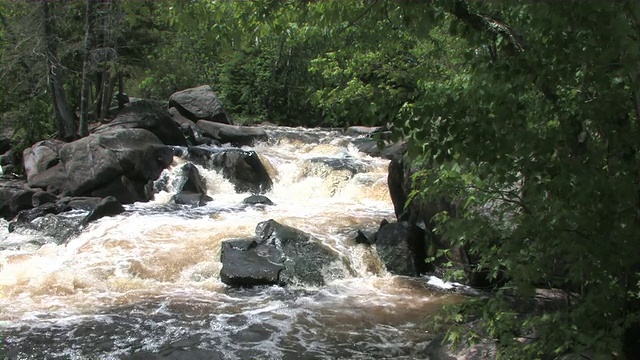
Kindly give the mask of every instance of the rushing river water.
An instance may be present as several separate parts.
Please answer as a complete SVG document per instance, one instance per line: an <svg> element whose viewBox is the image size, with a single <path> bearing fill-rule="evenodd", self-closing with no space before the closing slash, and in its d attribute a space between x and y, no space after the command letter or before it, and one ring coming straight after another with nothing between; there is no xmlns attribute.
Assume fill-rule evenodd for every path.
<svg viewBox="0 0 640 360"><path fill-rule="evenodd" d="M333 359L422 358L421 352L433 337L430 319L443 303L451 301L456 295L438 292L423 279L411 279L389 275L381 264L374 249L354 242L357 229L375 230L382 219L395 220L386 182L388 161L359 153L353 145L354 139L336 131L278 128L269 128L270 141L253 147L267 166L274 183L273 189L266 194L276 205L259 207L243 205L242 200L250 194L236 194L231 184L215 171L197 167L206 180L209 194L214 200L201 208L193 208L168 204L183 160L175 157L174 164L161 176L169 182L169 190L157 193L153 202L129 205L123 214L98 220L64 244L47 243L41 246L33 240L38 234L6 232L7 222L0 222L0 336L3 342L0 354L12 359ZM270 219L308 232L339 252L356 272L355 276L345 279L328 279L325 287L285 287L269 286L246 289L231 289L220 281L220 245L223 240L253 236L257 223ZM353 176L314 164L313 158L340 159L357 165L359 172ZM65 216L84 216L78 211Z"/></svg>

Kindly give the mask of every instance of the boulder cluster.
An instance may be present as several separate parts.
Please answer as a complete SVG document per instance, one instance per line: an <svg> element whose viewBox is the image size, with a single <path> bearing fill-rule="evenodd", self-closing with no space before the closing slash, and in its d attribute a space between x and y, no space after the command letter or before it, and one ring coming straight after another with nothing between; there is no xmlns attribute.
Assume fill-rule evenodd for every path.
<svg viewBox="0 0 640 360"><path fill-rule="evenodd" d="M170 98L167 109L166 104L145 100L132 101L110 121L94 128L90 135L71 142L43 140L24 150L22 155L25 179L3 177L0 183L0 216L11 221L9 230L39 228L63 232L65 237L73 235L90 222L105 216L115 215L125 211L124 204L150 200L159 190L168 190L168 184L158 177L173 161L174 156L181 156L188 162L180 168L182 181L172 200L177 205L202 206L213 199L207 193L206 182L195 165L218 171L232 183L238 193L248 192L254 194L245 200L246 206L268 206L274 204L263 195L274 185L258 154L244 147L269 138L263 128L235 125L210 86L206 85L174 93ZM358 137L356 144L361 151L390 159L388 181L389 189L396 211L396 222L383 221L376 232L359 231L354 246L374 246L389 273L414 277L435 270L423 260L436 249L448 249L455 264L471 274L472 262L463 249L454 248L432 233L431 217L443 209L455 214L455 205L445 200L427 203L414 200L406 206L408 195L413 190L411 180L413 170L405 155L405 148L402 142L378 147L372 136L385 137L384 128L352 127L346 133ZM221 281L232 286L246 286L270 284L300 284L323 285L326 279L343 277L353 273L348 264L333 250L312 236L292 227L269 220L257 225L255 237L223 241L221 253ZM345 173L348 178L361 171L361 164L328 158L318 158L309 160L307 172ZM8 142L0 138L0 149L3 173L11 172L16 160ZM90 212L75 227L68 224L69 219L55 215L72 210L82 210Z"/></svg>
<svg viewBox="0 0 640 360"><path fill-rule="evenodd" d="M255 152L231 147L215 147L225 143L234 146L250 145L257 141L264 141L268 138L264 129L233 125L210 85L177 92L170 97L168 110L163 103L146 100L132 101L110 121L94 128L88 136L69 142L51 139L41 141L22 151L25 180L9 175L14 169L17 159L8 139L0 138L3 179L0 183L0 217L13 221L9 229L14 229L46 215L54 215L71 210L91 211L81 222L82 226L104 215L113 215L126 211L122 205L153 199L154 182L173 161L174 156L187 153L190 161L220 170L236 187L239 192L247 191L257 194L270 190L272 182ZM211 199L206 193L206 183L195 166L188 164L183 168L185 182L173 201L178 204L202 205Z"/></svg>

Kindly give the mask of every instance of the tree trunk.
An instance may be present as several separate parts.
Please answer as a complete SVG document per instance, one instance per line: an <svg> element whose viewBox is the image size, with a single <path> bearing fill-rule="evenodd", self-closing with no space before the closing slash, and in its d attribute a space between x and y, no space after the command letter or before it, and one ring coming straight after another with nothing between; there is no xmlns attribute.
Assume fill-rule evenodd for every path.
<svg viewBox="0 0 640 360"><path fill-rule="evenodd" d="M122 73L118 73L118 93L117 97L118 101L118 109L123 109L125 105L128 101L128 97L124 95L124 84L123 77Z"/></svg>
<svg viewBox="0 0 640 360"><path fill-rule="evenodd" d="M56 55L57 47L57 41L56 36L53 31L54 27L54 20L51 11L52 3L43 0L42 5L44 16L44 37L46 48L46 57L48 69L48 74L47 81L51 92L54 109L57 122L58 136L65 141L70 141L76 138L76 129L75 118L68 104L63 85L60 72L62 68Z"/></svg>
<svg viewBox="0 0 640 360"><path fill-rule="evenodd" d="M89 76L90 60L90 52L92 47L93 29L93 22L95 9L93 0L87 0L87 4L85 22L84 55L83 64L82 85L80 107L80 113L79 136L83 137L88 135L89 107L89 96L91 84Z"/></svg>
<svg viewBox="0 0 640 360"><path fill-rule="evenodd" d="M110 71L104 70L102 76L101 94L100 109L100 122L106 122L105 118L108 114L110 106L112 93L112 88L113 80L112 82Z"/></svg>

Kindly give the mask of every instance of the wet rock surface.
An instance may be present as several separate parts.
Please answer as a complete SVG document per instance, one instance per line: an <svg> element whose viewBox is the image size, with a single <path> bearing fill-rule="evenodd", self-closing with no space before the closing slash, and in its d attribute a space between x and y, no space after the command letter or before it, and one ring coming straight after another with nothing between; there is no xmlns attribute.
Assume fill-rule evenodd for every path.
<svg viewBox="0 0 640 360"><path fill-rule="evenodd" d="M86 225L91 222L99 219L106 216L112 216L117 215L124 212L125 210L121 203L113 196L107 196L98 203L95 207L82 221L82 225Z"/></svg>
<svg viewBox="0 0 640 360"><path fill-rule="evenodd" d="M172 197L172 201L177 204L188 205L195 207L202 206L208 202L214 200L209 196L207 194L207 188L205 179L201 175L197 168L192 163L186 163L181 169L181 178L184 180L177 190L178 192Z"/></svg>
<svg viewBox="0 0 640 360"><path fill-rule="evenodd" d="M81 231L80 228L81 219L77 218L72 218L54 214L47 214L29 222L13 222L9 224L9 231L13 233L31 236L31 243L39 246L50 243L57 244L63 244L73 237L79 235Z"/></svg>
<svg viewBox="0 0 640 360"><path fill-rule="evenodd" d="M251 195L243 200L243 204L252 205L274 205L274 204L268 197L261 195Z"/></svg>
<svg viewBox="0 0 640 360"><path fill-rule="evenodd" d="M221 261L223 265L221 272L221 280L228 285L237 286L248 286L272 284L287 285L295 284L306 285L324 285L326 281L325 276L333 279L347 276L350 270L337 253L308 234L298 229L278 223L274 220L268 220L258 224L256 228L257 239L233 240L223 242Z"/></svg>
<svg viewBox="0 0 640 360"><path fill-rule="evenodd" d="M227 285L238 286L275 285L280 284L279 275L284 268L284 253L275 247L257 244L254 240L241 240L229 240L222 243L221 256L221 260L223 267L220 273L221 281Z"/></svg>
<svg viewBox="0 0 640 360"><path fill-rule="evenodd" d="M427 270L423 264L426 257L423 247L423 238L421 229L411 226L409 222L386 223L381 227L375 236L375 245L379 256L388 271L393 274L409 276L416 276L423 273Z"/></svg>

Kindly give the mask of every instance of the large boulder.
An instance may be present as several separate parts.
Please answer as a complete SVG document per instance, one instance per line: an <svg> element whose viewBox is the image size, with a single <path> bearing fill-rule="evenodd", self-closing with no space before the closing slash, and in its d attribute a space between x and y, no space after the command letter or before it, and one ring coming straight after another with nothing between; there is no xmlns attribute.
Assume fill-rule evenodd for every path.
<svg viewBox="0 0 640 360"><path fill-rule="evenodd" d="M224 241L221 247L221 261L223 265L220 273L221 281L226 284L232 286L244 286L273 285L280 284L279 276L284 267L284 254L278 248L266 245L260 245L251 239L237 239Z"/></svg>
<svg viewBox="0 0 640 360"><path fill-rule="evenodd" d="M282 285L311 285L322 286L329 280L346 277L352 272L347 263L332 249L323 244L319 240L300 230L289 226L283 225L271 219L258 224L256 228L257 238L253 239L229 240L222 243L221 261L223 265L221 272L221 280L225 283L232 286L246 286L275 284Z"/></svg>
<svg viewBox="0 0 640 360"><path fill-rule="evenodd" d="M265 166L262 162L258 154L253 151L247 151L239 149L217 148L206 146L196 146L188 148L188 153L185 158L208 169L214 169L219 172L234 185L235 191L239 193L248 192L255 194L265 193L271 189L273 183Z"/></svg>
<svg viewBox="0 0 640 360"><path fill-rule="evenodd" d="M43 175L37 176L40 174L58 165L60 161L59 152L62 147L65 143L58 140L43 140L24 150L23 153L24 171L27 176L30 186L35 187L43 187L38 183L38 179L49 177L48 175L42 176ZM55 172L50 170L49 173Z"/></svg>
<svg viewBox="0 0 640 360"><path fill-rule="evenodd" d="M406 148L406 141L389 142L387 141L381 142L375 139L369 138L358 138L353 141L354 146L361 152L373 157L378 157L391 160L402 155L402 154Z"/></svg>
<svg viewBox="0 0 640 360"><path fill-rule="evenodd" d="M250 151L246 151L235 149L231 149L217 153L211 158L211 162L214 168L220 169L225 177L233 184L237 193L248 192L255 194L261 194L271 190L273 183L265 167L256 152Z"/></svg>
<svg viewBox="0 0 640 360"><path fill-rule="evenodd" d="M424 239L423 233L421 229L417 227L413 227L407 222L399 222L383 224L375 236L375 244L378 255L388 271L393 274L408 276L416 276L422 274L428 270L425 263L426 258L423 239Z"/></svg>
<svg viewBox="0 0 640 360"><path fill-rule="evenodd" d="M69 179L67 186L69 193L76 196L89 195L97 196L118 195L114 193L110 194L107 192L127 189L139 195L141 199L149 200L149 195L146 190L150 182L156 179L164 169L172 162L173 154L172 149L164 145L153 133L143 129L129 129L117 128L110 131L93 134L73 142L65 144L60 151L61 163ZM124 203L130 203L132 198L127 196L123 199L118 199Z"/></svg>
<svg viewBox="0 0 640 360"><path fill-rule="evenodd" d="M205 179L201 175L198 170L197 167L190 163L186 163L181 170L184 181L180 191L187 191L204 194L207 192L207 188Z"/></svg>
<svg viewBox="0 0 640 360"><path fill-rule="evenodd" d="M144 202L153 198L153 181L151 180L146 181L133 180L124 175L122 175L94 189L86 195L93 197L102 198L112 196L116 198L121 204L129 204L137 202Z"/></svg>
<svg viewBox="0 0 640 360"><path fill-rule="evenodd" d="M180 128L173 119L169 112L156 103L148 101L141 101L130 105L120 111L117 117L110 122L95 129L94 133L99 134L106 133L116 129L128 128L129 129L144 129L149 131L155 135L163 143L169 145L186 146L187 142Z"/></svg>
<svg viewBox="0 0 640 360"><path fill-rule="evenodd" d="M20 211L32 208L32 198L36 191L28 188L27 184L23 181L15 180L6 180L1 182L0 183L0 217L9 220L16 216Z"/></svg>
<svg viewBox="0 0 640 360"><path fill-rule="evenodd" d="M203 85L198 87L188 89L174 93L169 100L169 106L174 107L185 117L193 121L204 120L227 124L233 124L227 115L220 100L209 85Z"/></svg>
<svg viewBox="0 0 640 360"><path fill-rule="evenodd" d="M257 127L242 126L223 124L205 120L199 120L196 125L203 135L218 141L223 144L229 143L233 146L241 147L242 146L250 146L259 141L268 141L268 136L264 129Z"/></svg>
<svg viewBox="0 0 640 360"><path fill-rule="evenodd" d="M207 188L205 179L200 174L197 168L192 163L188 163L183 166L181 170L184 181L176 195L174 195L172 200L177 204L180 204L196 206L202 206L213 199L207 195Z"/></svg>
<svg viewBox="0 0 640 360"><path fill-rule="evenodd" d="M436 226L434 217L445 210L450 216L455 217L457 206L455 202L443 197L428 201L415 197L407 204L410 194L414 190L413 175L420 169L412 161L400 152L394 156L389 165L388 178L388 186L398 222L407 222L410 228L421 228L424 232L419 248L426 249L426 256L435 258L430 262L430 266L439 267L444 263L452 262L454 268L463 271L466 275L466 279L460 279L460 281L472 286L485 286L489 285L485 276L474 271L475 260L466 248L455 245L444 237L440 236L434 231ZM439 250L447 250L448 257L434 257ZM421 166L428 166L426 163Z"/></svg>
<svg viewBox="0 0 640 360"><path fill-rule="evenodd" d="M297 284L324 285L326 281L338 278L343 278L353 272L339 254L309 234L295 228L281 224L272 219L259 223L256 228L257 244L271 246L280 250L284 255L284 269L280 272L279 280L286 284Z"/></svg>
<svg viewBox="0 0 640 360"><path fill-rule="evenodd" d="M121 203L113 196L107 196L99 202L96 206L82 221L82 225L86 225L91 222L106 216L114 216L124 212L125 210Z"/></svg>

